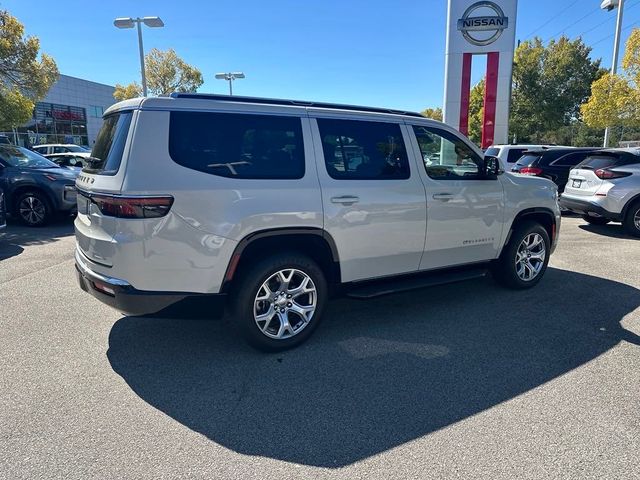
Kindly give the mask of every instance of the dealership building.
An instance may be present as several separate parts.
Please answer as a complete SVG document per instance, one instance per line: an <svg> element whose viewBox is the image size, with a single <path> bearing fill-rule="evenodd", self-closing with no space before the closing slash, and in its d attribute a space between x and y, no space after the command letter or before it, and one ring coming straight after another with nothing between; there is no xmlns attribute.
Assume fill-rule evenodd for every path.
<svg viewBox="0 0 640 480"><path fill-rule="evenodd" d="M92 147L102 124L102 116L104 111L115 102L113 95L115 87L61 74L58 80L50 89L44 99L36 104L32 119L26 124L17 128L12 132L2 132L10 137L11 141L20 145L29 146L46 143L70 143Z"/></svg>

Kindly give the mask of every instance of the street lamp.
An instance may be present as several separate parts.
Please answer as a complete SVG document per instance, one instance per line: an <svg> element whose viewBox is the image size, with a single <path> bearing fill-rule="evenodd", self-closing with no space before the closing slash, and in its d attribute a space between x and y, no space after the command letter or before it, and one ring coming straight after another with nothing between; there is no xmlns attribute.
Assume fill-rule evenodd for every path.
<svg viewBox="0 0 640 480"><path fill-rule="evenodd" d="M613 57L611 69L611 74L615 75L617 71L618 56L623 13L624 4L624 0L603 0L600 6L602 10L610 11L617 7L618 8L614 41ZM610 127L606 127L603 146L606 148L608 145L610 134Z"/></svg>
<svg viewBox="0 0 640 480"><path fill-rule="evenodd" d="M231 97L232 93L232 82L236 79L241 79L245 78L245 74L242 72L230 72L228 73L219 73L215 74L215 78L225 80L229 82L229 94Z"/></svg>
<svg viewBox="0 0 640 480"><path fill-rule="evenodd" d="M164 24L160 17L154 16L156 17L144 17L130 18L132 17L116 18L114 21L114 26L121 29L133 28L137 24L138 39L142 81L143 92L143 96L147 97L147 87L145 71L144 56L141 25L143 22L147 27L156 28L163 27Z"/></svg>

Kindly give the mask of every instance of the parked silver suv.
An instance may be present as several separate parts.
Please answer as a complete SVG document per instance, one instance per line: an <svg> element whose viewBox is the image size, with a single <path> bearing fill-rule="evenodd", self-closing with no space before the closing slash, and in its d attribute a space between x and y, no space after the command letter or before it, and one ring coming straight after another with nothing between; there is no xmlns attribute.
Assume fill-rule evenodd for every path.
<svg viewBox="0 0 640 480"><path fill-rule="evenodd" d="M582 215L588 223L601 225L612 221L621 222L628 233L635 236L640 236L640 149L631 148L629 149L619 149L601 150L592 154L570 171L568 182L560 200L562 207Z"/></svg>
<svg viewBox="0 0 640 480"><path fill-rule="evenodd" d="M174 94L170 97L125 100L109 108L92 154L93 158L77 179L78 199L76 266L81 287L105 303L131 315L205 311L210 316L212 306L228 297L235 323L252 345L268 351L292 347L308 338L319 323L329 296L340 293L360 298L481 276L490 268L503 285L526 289L541 280L557 240L560 220L556 186L546 179L501 174L497 159L483 156L475 146L448 126L413 113L371 108L303 102L194 94Z"/></svg>

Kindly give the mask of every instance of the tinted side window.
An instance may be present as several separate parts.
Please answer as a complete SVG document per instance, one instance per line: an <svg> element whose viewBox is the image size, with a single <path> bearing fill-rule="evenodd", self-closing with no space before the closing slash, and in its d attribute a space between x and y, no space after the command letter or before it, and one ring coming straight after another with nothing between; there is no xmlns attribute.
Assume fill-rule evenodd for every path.
<svg viewBox="0 0 640 480"><path fill-rule="evenodd" d="M420 126L413 126L414 130L428 176L435 179L447 180L470 179L480 179L482 160L462 139L446 131Z"/></svg>
<svg viewBox="0 0 640 480"><path fill-rule="evenodd" d="M399 124L388 123L326 119L317 119L327 171L331 177L337 179L379 180L396 179L407 179L410 175L408 159Z"/></svg>
<svg viewBox="0 0 640 480"><path fill-rule="evenodd" d="M507 161L508 163L512 163L517 162L517 160L521 157L525 150L523 149L510 149L508 152L507 157Z"/></svg>
<svg viewBox="0 0 640 480"><path fill-rule="evenodd" d="M556 160L550 163L551 166L574 166L584 160L587 154L585 153L573 153L562 156Z"/></svg>
<svg viewBox="0 0 640 480"><path fill-rule="evenodd" d="M301 122L299 117L206 112L177 112L170 113L169 151L171 158L177 163L185 167L217 176L246 179L298 179L304 177L305 167Z"/></svg>
<svg viewBox="0 0 640 480"><path fill-rule="evenodd" d="M485 151L485 155L488 156L498 156L500 153L500 149L496 147L490 147Z"/></svg>

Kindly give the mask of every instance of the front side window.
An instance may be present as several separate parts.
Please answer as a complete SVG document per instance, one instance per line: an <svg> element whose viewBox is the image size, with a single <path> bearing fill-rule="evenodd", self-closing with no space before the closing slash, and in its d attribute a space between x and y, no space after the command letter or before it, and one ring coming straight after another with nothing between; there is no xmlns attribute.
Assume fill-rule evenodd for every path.
<svg viewBox="0 0 640 480"><path fill-rule="evenodd" d="M410 175L408 159L404 142L399 124L348 120L317 119L327 171L330 176L335 179L364 180L382 180L407 179Z"/></svg>
<svg viewBox="0 0 640 480"><path fill-rule="evenodd" d="M481 178L482 159L461 139L449 132L442 130L421 126L413 126L427 174L430 178L441 180L476 179Z"/></svg>
<svg viewBox="0 0 640 480"><path fill-rule="evenodd" d="M217 176L246 179L299 179L304 176L305 162L301 123L301 119L297 117L206 112L185 112L176 111L170 113L169 153L172 159L182 166Z"/></svg>

